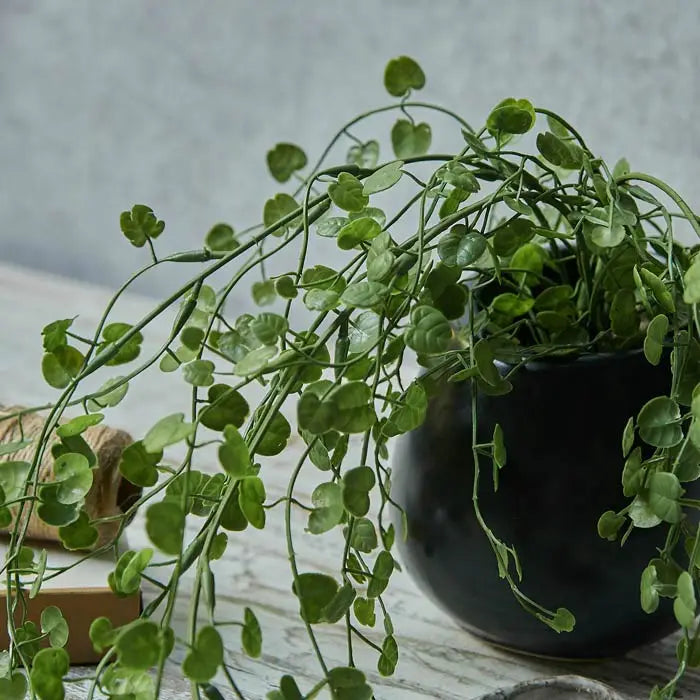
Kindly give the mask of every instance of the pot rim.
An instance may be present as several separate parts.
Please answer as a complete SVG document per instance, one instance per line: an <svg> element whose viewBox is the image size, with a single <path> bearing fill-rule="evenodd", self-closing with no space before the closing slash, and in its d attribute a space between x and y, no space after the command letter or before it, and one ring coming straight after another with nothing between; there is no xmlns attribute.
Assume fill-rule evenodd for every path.
<svg viewBox="0 0 700 700"><path fill-rule="evenodd" d="M519 370L537 371L558 370L572 367L591 366L607 364L618 362L633 358L639 358L643 353L643 348L633 348L635 349L601 352L583 352L575 355L549 356L525 360ZM495 359L493 364L502 369L508 371L516 367L518 363Z"/></svg>

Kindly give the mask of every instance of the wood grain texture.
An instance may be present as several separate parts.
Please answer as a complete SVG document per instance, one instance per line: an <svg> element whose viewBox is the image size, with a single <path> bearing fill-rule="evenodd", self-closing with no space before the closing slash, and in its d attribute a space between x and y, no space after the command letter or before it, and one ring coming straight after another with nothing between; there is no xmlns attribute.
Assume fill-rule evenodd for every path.
<svg viewBox="0 0 700 700"><path fill-rule="evenodd" d="M494 648L467 634L424 596L405 573L394 575L388 602L402 653L395 676L387 679L370 672L378 700L472 700L491 690L525 680L565 673L576 673L604 681L629 698L645 698L653 684L666 681L675 671L675 637L614 660L582 663L558 662L517 655ZM318 669L297 612L283 537L282 508L270 510L265 530L231 534L224 558L214 563L217 589L217 614L220 619L241 620L244 606L254 607L265 634L262 659L252 660L241 653L238 627L224 627L226 659L246 699L261 700L284 673L293 673L306 691L318 679ZM107 290L0 264L0 305L4 322L0 356L0 384L4 400L32 405L50 401L54 394L43 382L40 373L41 346L40 329L50 321L79 314L78 331L91 331L109 297ZM126 401L108 413L108 423L140 437L160 416L188 408L188 387L176 377L148 371L132 388ZM340 532L318 537L304 534L304 514L295 514L296 536L300 570L337 572ZM282 494L301 441L293 439L283 455L266 460L263 466L270 501ZM319 627L319 636L330 665L344 665L347 661L344 626ZM173 622L177 634L184 636L192 579L189 574L182 580ZM117 309L114 319L134 321L152 307L150 301L130 295ZM167 697L190 697L175 665L168 674ZM136 548L147 545L143 516L138 516L128 529L131 546ZM162 319L146 335L143 354L156 348L170 321ZM691 671L681 687L683 698L700 697L700 674ZM309 495L320 476L312 467L301 473L299 496ZM376 655L357 645L357 659L366 670L376 668ZM85 698L85 684L70 683L68 700ZM209 452L196 466L201 470L217 470L216 461ZM193 534L201 521L190 517L187 534ZM168 574L165 569L156 570L162 581ZM499 585L495 576L483 585ZM154 589L145 588L146 600L153 595ZM379 633L368 636L380 641ZM178 458L177 450L168 456Z"/></svg>

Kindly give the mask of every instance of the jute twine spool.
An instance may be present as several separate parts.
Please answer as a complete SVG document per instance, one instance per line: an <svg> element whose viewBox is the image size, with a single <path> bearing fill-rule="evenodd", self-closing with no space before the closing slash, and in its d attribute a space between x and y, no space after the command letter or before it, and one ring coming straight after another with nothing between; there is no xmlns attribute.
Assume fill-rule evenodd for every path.
<svg viewBox="0 0 700 700"><path fill-rule="evenodd" d="M93 484L85 499L84 508L91 520L123 514L141 493L141 489L131 484L122 477L118 468L122 452L133 440L126 432L100 424L89 428L81 435L97 457L97 466L93 470ZM36 447L36 443L44 424L44 418L36 414L24 414L21 419L25 440L36 439L33 444L23 449L0 458L0 470L4 461L32 461ZM27 537L39 540L59 541L58 528L48 525L38 518L36 501L27 528ZM39 468L39 483L54 482L51 446L60 439L53 433L43 455ZM0 444L21 440L20 419L16 417L0 420ZM96 525L99 535L97 547L113 540L118 533L119 519ZM0 418L21 409L17 407L0 407ZM14 524L5 530L12 530ZM33 489L28 493L33 496Z"/></svg>

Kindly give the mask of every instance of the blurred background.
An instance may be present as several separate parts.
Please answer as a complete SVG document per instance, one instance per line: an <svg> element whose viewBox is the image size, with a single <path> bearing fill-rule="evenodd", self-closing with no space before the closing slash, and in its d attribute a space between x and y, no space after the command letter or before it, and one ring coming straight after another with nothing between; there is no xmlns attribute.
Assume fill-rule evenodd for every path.
<svg viewBox="0 0 700 700"><path fill-rule="evenodd" d="M651 171L679 189L696 209L700 209L700 3L690 0L639 0L612 3L604 0L502 0L496 4L474 0L290 1L220 0L120 0L116 2L29 0L0 0L0 260L115 287L147 259L146 249L133 249L119 232L119 213L135 203L148 203L167 224L158 246L163 252L199 247L211 224L224 220L239 230L259 220L265 200L280 189L266 172L265 153L278 140L301 144L312 162L342 122L365 110L391 101L381 83L386 60L402 53L415 57L429 80L420 96L448 106L479 127L494 104L506 96L525 97L559 112L575 124L595 151L612 162L625 155L634 169ZM139 283L138 290L149 295L162 295L183 272L174 266ZM438 134L439 123L433 119L434 147L461 147L460 133ZM358 135L387 137L395 115Z"/></svg>

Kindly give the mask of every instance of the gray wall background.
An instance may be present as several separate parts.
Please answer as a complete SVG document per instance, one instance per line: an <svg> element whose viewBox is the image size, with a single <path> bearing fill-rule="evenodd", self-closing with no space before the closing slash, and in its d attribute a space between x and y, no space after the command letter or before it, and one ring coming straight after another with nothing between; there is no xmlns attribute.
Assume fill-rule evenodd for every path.
<svg viewBox="0 0 700 700"><path fill-rule="evenodd" d="M226 0L121 0L114 2L39 0L0 0L0 259L114 286L145 260L145 252L132 248L119 234L118 214L138 201L151 205L168 226L159 246L164 251L198 247L210 225L222 219L241 229L258 219L264 200L278 189L266 173L264 154L278 140L294 140L315 156L342 121L365 109L387 102L381 80L386 59L404 53L415 57L427 72L428 84L422 95L449 106L477 125L503 96L523 96L568 116L600 154L612 161L625 154L635 169L650 170L676 186L700 209L700 4L694 0L503 0L499 1L337 0ZM146 279L138 289L149 294L161 294L175 282L165 273Z"/></svg>

